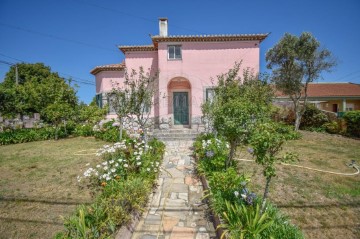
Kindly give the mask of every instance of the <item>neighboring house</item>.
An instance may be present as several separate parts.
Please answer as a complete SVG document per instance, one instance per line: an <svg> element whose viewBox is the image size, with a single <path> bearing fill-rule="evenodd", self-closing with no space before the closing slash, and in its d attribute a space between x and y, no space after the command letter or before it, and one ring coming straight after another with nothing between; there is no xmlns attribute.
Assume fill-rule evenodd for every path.
<svg viewBox="0 0 360 239"><path fill-rule="evenodd" d="M340 83L310 83L308 86L308 102L315 104L318 108L322 110L331 112L338 113L355 110L360 110L360 84L351 83L345 82ZM279 95L275 101L287 101L290 99L286 96Z"/></svg>
<svg viewBox="0 0 360 239"><path fill-rule="evenodd" d="M168 22L166 18L159 18L159 28L160 34L156 36L151 36L152 44L148 45L126 46L118 46L125 56L124 62L120 64L112 64L95 67L91 72L96 78L96 92L98 101L103 105L108 102L107 93L112 90L112 81L123 85L125 73L125 69L138 71L140 66L149 71L153 75L158 72L158 87L154 100L155 104L151 110L151 115L155 120L156 125L162 129L166 129L177 125L190 127L201 123L201 104L212 96L213 80L218 75L224 73L234 66L234 62L242 62L240 72L248 68L255 73L259 72L260 44L269 34L208 35L168 35ZM110 107L108 118L115 117L115 113Z"/></svg>

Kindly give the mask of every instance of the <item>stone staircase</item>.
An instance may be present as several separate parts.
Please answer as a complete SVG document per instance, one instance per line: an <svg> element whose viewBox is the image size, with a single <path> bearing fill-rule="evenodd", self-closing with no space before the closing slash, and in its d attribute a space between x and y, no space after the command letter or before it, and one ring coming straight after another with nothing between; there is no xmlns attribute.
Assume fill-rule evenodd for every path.
<svg viewBox="0 0 360 239"><path fill-rule="evenodd" d="M174 128L167 130L163 130L155 129L153 132L152 136L155 137L160 140L165 141L175 141L179 140L183 141L190 140L194 140L197 136L197 135L201 133L201 132L195 129L185 128Z"/></svg>

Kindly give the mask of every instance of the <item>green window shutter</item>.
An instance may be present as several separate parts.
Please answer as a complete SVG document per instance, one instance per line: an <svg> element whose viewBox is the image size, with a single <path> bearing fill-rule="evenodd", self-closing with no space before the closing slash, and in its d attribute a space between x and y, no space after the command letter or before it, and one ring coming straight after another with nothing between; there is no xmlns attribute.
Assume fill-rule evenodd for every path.
<svg viewBox="0 0 360 239"><path fill-rule="evenodd" d="M96 97L96 103L99 108L102 108L103 107L102 102L102 94L97 94Z"/></svg>

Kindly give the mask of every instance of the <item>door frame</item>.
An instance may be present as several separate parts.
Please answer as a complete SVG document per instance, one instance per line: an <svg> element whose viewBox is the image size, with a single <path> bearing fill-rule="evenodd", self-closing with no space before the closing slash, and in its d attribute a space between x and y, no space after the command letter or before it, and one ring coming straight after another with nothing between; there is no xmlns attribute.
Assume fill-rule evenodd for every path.
<svg viewBox="0 0 360 239"><path fill-rule="evenodd" d="M172 115L172 125L173 127L182 126L191 126L191 112L192 108L191 107L192 104L191 99L191 90L189 89L174 89L172 90L171 91L171 95ZM188 120L189 124L185 125L175 125L174 110L174 93L183 93L181 92L189 94L188 95Z"/></svg>

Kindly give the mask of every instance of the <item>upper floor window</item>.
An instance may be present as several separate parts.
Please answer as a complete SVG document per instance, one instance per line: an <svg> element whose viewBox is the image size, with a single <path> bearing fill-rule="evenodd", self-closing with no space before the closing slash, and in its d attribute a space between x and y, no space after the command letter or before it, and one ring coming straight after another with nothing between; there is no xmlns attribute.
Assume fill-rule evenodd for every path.
<svg viewBox="0 0 360 239"><path fill-rule="evenodd" d="M173 60L182 59L181 50L181 45L169 45L168 48L168 58L169 60Z"/></svg>

